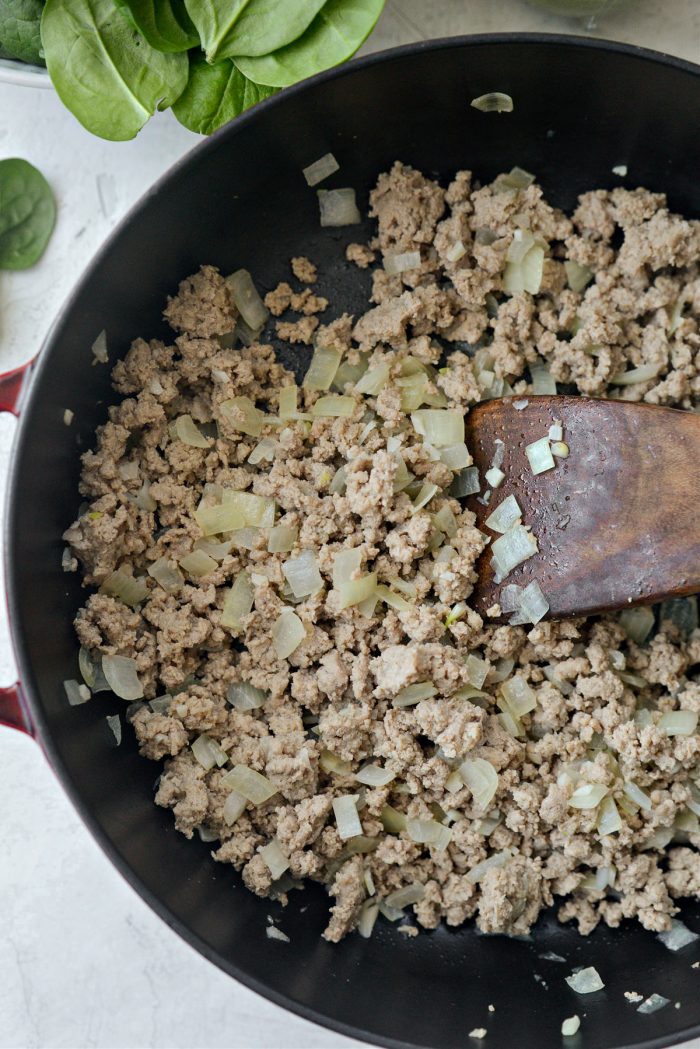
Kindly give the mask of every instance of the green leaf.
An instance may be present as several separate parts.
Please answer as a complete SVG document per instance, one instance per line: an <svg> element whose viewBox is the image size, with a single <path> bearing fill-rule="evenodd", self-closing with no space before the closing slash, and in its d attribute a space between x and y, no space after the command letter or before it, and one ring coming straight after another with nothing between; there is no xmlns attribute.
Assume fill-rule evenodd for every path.
<svg viewBox="0 0 700 1049"><path fill-rule="evenodd" d="M43 4L40 0L0 0L0 52L5 56L36 65L45 65L41 48L40 26Z"/></svg>
<svg viewBox="0 0 700 1049"><path fill-rule="evenodd" d="M278 0L249 0L248 4L240 14L232 29L222 40L217 52L217 57L252 56L262 56L290 44L302 35L325 4L326 0L297 0L293 3L282 3Z"/></svg>
<svg viewBox="0 0 700 1049"><path fill-rule="evenodd" d="M212 64L207 63L203 54L193 52L190 57L190 74L188 84L183 93L173 106L175 117L188 129L201 134L210 134L248 108L274 93L275 89L255 84L249 80L228 60Z"/></svg>
<svg viewBox="0 0 700 1049"><path fill-rule="evenodd" d="M198 45L199 37L185 7L184 0L116 0L117 5L152 47L163 53L180 53Z"/></svg>
<svg viewBox="0 0 700 1049"><path fill-rule="evenodd" d="M259 84L278 87L286 87L314 74L341 63L353 55L372 30L380 15L384 5L384 0L329 0L306 31L298 40L268 55L256 57L238 57L234 60L238 68L250 79Z"/></svg>
<svg viewBox="0 0 700 1049"><path fill-rule="evenodd" d="M32 266L43 254L55 224L56 208L52 190L43 175L33 165L22 159L14 158L0 161L0 268L18 270Z"/></svg>
<svg viewBox="0 0 700 1049"><path fill-rule="evenodd" d="M124 140L133 138L156 110L169 107L185 89L188 76L187 54L163 54L155 49L129 25L112 0L47 0L42 20L41 31L47 66L54 86L62 101L88 131L108 140Z"/></svg>

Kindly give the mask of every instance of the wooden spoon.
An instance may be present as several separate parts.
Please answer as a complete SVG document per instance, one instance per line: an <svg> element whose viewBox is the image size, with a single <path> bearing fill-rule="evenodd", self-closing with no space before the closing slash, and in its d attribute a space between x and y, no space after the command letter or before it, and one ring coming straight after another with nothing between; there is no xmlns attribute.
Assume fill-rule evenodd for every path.
<svg viewBox="0 0 700 1049"><path fill-rule="evenodd" d="M514 494L522 510L523 522L538 540L539 552L512 571L503 582L521 585L537 580L551 607L547 618L576 617L700 592L700 416L691 412L612 400L597 400L576 396L532 396L492 400L471 409L466 418L466 440L482 480L482 496L470 496L465 505L476 513L478 526L494 540L499 536L483 523L507 495ZM554 421L560 419L570 454L545 473L533 476L524 447L546 435ZM498 600L501 585L495 583L488 546L477 564L479 578L473 597L474 606L482 614ZM480 501L487 486L483 476L492 463L498 439L504 441L505 453L502 468L507 477L492 494L487 506Z"/></svg>

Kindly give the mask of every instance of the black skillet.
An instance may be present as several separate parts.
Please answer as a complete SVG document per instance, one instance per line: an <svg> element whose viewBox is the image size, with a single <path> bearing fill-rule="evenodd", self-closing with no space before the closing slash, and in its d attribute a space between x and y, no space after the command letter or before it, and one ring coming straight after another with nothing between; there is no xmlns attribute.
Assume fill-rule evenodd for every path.
<svg viewBox="0 0 700 1049"><path fill-rule="evenodd" d="M561 1019L579 1013L583 1026L568 1047L666 1046L700 1031L700 971L690 968L700 950L692 946L675 955L637 925L597 931L586 940L546 915L526 941L478 935L472 927L440 930L409 940L382 921L369 942L354 935L335 947L320 939L329 900L319 888L296 894L278 922L292 942L284 944L265 937L266 914L280 910L246 892L232 869L212 862L207 844L187 841L174 830L171 815L151 803L156 766L140 758L128 731L120 748L109 748L104 714L124 711L123 702L101 698L75 709L67 706L61 681L76 676L77 646L70 621L83 598L77 577L61 572L62 532L77 513L78 452L90 446L112 395L107 367L91 367L91 343L106 328L112 360L124 353L134 336L166 334L159 315L167 293L204 261L228 271L245 265L265 290L288 275L288 257L303 251L320 265L320 289L337 311L362 309L369 278L344 262L343 244L371 230L320 230L316 196L301 176L301 168L331 150L342 168L327 185L355 186L362 206L377 174L399 158L442 180L464 167L486 180L516 164L536 173L550 201L569 209L583 190L622 184L667 192L672 207L689 216L700 215L700 67L630 46L563 37L500 35L422 43L369 57L292 89L254 109L192 152L149 192L110 237L65 307L44 349L23 407L12 467L5 541L11 620L22 685L0 696L2 719L33 731L85 822L119 870L166 923L226 972L278 1004L338 1031L383 1045L455 1049L478 1044L468 1037L473 1028L486 1027L489 1049L544 1049L561 1044ZM605 990L580 998L565 984L564 976L580 965L595 965L605 981ZM510 93L516 105L511 115L485 114L469 107L470 100L493 89ZM665 995L672 1003L652 1016L642 1016L622 995L627 990ZM15 410L23 376L18 373L0 385L0 406ZM700 932L700 904L683 907L686 923ZM63 426L64 408L75 411L73 427ZM624 163L630 172L624 180L611 171Z"/></svg>

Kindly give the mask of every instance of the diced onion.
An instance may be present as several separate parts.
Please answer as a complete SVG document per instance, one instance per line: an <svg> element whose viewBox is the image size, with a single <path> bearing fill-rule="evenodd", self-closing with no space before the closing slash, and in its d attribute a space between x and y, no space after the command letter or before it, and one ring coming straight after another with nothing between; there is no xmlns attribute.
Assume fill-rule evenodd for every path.
<svg viewBox="0 0 700 1049"><path fill-rule="evenodd" d="M353 574L360 569L362 559L362 551L360 547L340 551L334 555L332 577L334 587L338 588L343 584L351 581Z"/></svg>
<svg viewBox="0 0 700 1049"><path fill-rule="evenodd" d="M281 419L288 419L292 418L297 414L298 396L298 388L295 384L290 386L281 388L279 392L279 415Z"/></svg>
<svg viewBox="0 0 700 1049"><path fill-rule="evenodd" d="M263 461L273 462L277 446L277 442L271 438L265 437L260 440L248 457L247 461L252 465L257 465Z"/></svg>
<svg viewBox="0 0 700 1049"><path fill-rule="evenodd" d="M387 833L398 834L406 828L406 823L407 819L405 815L388 804L383 806L380 815L380 820L384 828Z"/></svg>
<svg viewBox="0 0 700 1049"><path fill-rule="evenodd" d="M533 392L538 395L557 394L556 383L549 370L546 364L542 363L529 365L530 372L532 380Z"/></svg>
<svg viewBox="0 0 700 1049"><path fill-rule="evenodd" d="M549 438L545 437L526 446L525 451L527 457L533 474L537 475L554 468L556 464L552 455Z"/></svg>
<svg viewBox="0 0 700 1049"><path fill-rule="evenodd" d="M221 768L228 760L228 755L218 743L205 734L201 734L191 745L191 749L195 758L202 767L207 771L211 769L216 765Z"/></svg>
<svg viewBox="0 0 700 1049"><path fill-rule="evenodd" d="M538 244L534 244L519 262L507 262L502 277L503 290L508 294L518 294L526 291L532 294L536 294L540 291L543 273L545 253L543 248Z"/></svg>
<svg viewBox="0 0 700 1049"><path fill-rule="evenodd" d="M505 867L514 855L510 849L505 849L492 855L483 861L476 865L466 873L466 877L469 882L476 885L490 869Z"/></svg>
<svg viewBox="0 0 700 1049"><path fill-rule="evenodd" d="M268 551L272 553L283 552L288 552L292 550L298 538L298 528L284 525L281 525L271 528L268 537Z"/></svg>
<svg viewBox="0 0 700 1049"><path fill-rule="evenodd" d="M283 574L289 583L295 598L302 598L317 593L323 586L323 580L320 574L315 552L304 550L296 557L286 560L282 565Z"/></svg>
<svg viewBox="0 0 700 1049"><path fill-rule="evenodd" d="M356 806L359 798L359 794L338 796L332 803L337 825L338 835L343 841L362 834L362 827Z"/></svg>
<svg viewBox="0 0 700 1049"><path fill-rule="evenodd" d="M234 303L245 323L253 330L261 328L268 321L269 313L256 289L251 276L247 270L241 268L228 277L226 281Z"/></svg>
<svg viewBox="0 0 700 1049"><path fill-rule="evenodd" d="M122 740L122 727L119 715L110 715L106 717L107 725L114 738L116 747L120 745Z"/></svg>
<svg viewBox="0 0 700 1049"><path fill-rule="evenodd" d="M580 1019L578 1015L573 1016L565 1019L561 1025L561 1032L564 1037L570 1037L576 1034L580 1027Z"/></svg>
<svg viewBox="0 0 700 1049"><path fill-rule="evenodd" d="M199 506L194 512L194 517L204 536L208 536L237 530L245 526L246 522L240 506L232 503L227 503L213 506ZM154 573L149 569L150 574Z"/></svg>
<svg viewBox="0 0 700 1049"><path fill-rule="evenodd" d="M237 632L241 630L244 618L250 613L254 602L255 592L249 574L244 570L236 578L232 586L226 593L224 600L221 618L221 625Z"/></svg>
<svg viewBox="0 0 700 1049"><path fill-rule="evenodd" d="M411 251L392 255L387 255L384 259L384 269L387 274L394 275L419 267L421 264L421 258L420 251Z"/></svg>
<svg viewBox="0 0 700 1049"><path fill-rule="evenodd" d="M659 373L660 367L658 364L646 364L626 371L617 373L608 380L609 384L617 386L632 385L648 381L656 378Z"/></svg>
<svg viewBox="0 0 700 1049"><path fill-rule="evenodd" d="M675 952L696 941L699 939L698 934L693 932L680 920L673 918L671 920L671 929L658 934L657 938L670 950Z"/></svg>
<svg viewBox="0 0 700 1049"><path fill-rule="evenodd" d="M439 449L439 453L440 461L444 463L450 469L454 471L459 471L469 466L472 462L472 458L464 442L457 442L459 443Z"/></svg>
<svg viewBox="0 0 700 1049"><path fill-rule="evenodd" d="M234 507L240 514L241 524L229 530L234 531L244 526L261 527L271 527L274 523L276 505L274 499L257 495L250 492L225 489L223 493L223 500L222 505Z"/></svg>
<svg viewBox="0 0 700 1049"><path fill-rule="evenodd" d="M363 904L360 910L357 927L357 931L363 938L368 939L370 938L379 913L379 902L375 899L369 897ZM371 873L365 871L365 876Z"/></svg>
<svg viewBox="0 0 700 1049"><path fill-rule="evenodd" d="M489 665L486 660L480 658L473 654L470 654L465 661L468 679L471 685L480 690L486 679L489 669Z"/></svg>
<svg viewBox="0 0 700 1049"><path fill-rule="evenodd" d="M227 693L227 700L234 708L241 712L244 712L260 708L268 696L268 693L244 681L232 683L228 688Z"/></svg>
<svg viewBox="0 0 700 1049"><path fill-rule="evenodd" d="M499 467L493 467L485 473L485 479L492 489L498 488L506 477L505 473Z"/></svg>
<svg viewBox="0 0 700 1049"><path fill-rule="evenodd" d="M449 490L449 494L457 498L461 498L480 492L480 485L478 468L472 466L464 469L456 475Z"/></svg>
<svg viewBox="0 0 700 1049"><path fill-rule="evenodd" d="M430 483L424 483L421 487L414 501L413 506L412 513L414 513L421 509L436 495L439 490L437 485Z"/></svg>
<svg viewBox="0 0 700 1049"><path fill-rule="evenodd" d="M356 203L356 197L354 188L342 188L328 191L322 190L317 190L320 212L320 226L325 227L339 227L357 224L361 222L361 216Z"/></svg>
<svg viewBox="0 0 700 1049"><path fill-rule="evenodd" d="M358 604L368 598L375 592L377 584L377 574L374 572L342 584L336 589L339 596L339 607L341 610Z"/></svg>
<svg viewBox="0 0 700 1049"><path fill-rule="evenodd" d="M234 825L246 809L247 800L245 797L234 790L227 797L224 803L222 813L224 821L228 826Z"/></svg>
<svg viewBox="0 0 700 1049"><path fill-rule="evenodd" d="M555 441L551 443L551 448L552 454L558 458L567 458L570 453L570 449L567 443L562 441Z"/></svg>
<svg viewBox="0 0 700 1049"><path fill-rule="evenodd" d="M656 993L653 993L638 1006L637 1011L642 1014L647 1015L654 1013L669 1004L670 999Z"/></svg>
<svg viewBox="0 0 700 1049"><path fill-rule="evenodd" d="M491 547L494 562L503 578L516 566L533 556L538 550L537 541L522 524L515 524L494 542Z"/></svg>
<svg viewBox="0 0 700 1049"><path fill-rule="evenodd" d="M422 409L411 414L411 420L415 430L420 435L426 437L429 443L437 448L447 447L455 444L464 442L464 416L461 411L446 409Z"/></svg>
<svg viewBox="0 0 700 1049"><path fill-rule="evenodd" d="M102 330L98 335L91 347L93 356L96 362L105 364L108 363L108 356L106 330Z"/></svg>
<svg viewBox="0 0 700 1049"><path fill-rule="evenodd" d="M569 799L569 805L572 807L585 810L595 808L603 799L607 793L607 787L599 783L586 783L575 790Z"/></svg>
<svg viewBox="0 0 700 1049"><path fill-rule="evenodd" d="M169 710L173 699L172 695L166 693L162 696L149 701L149 705L153 713L167 713Z"/></svg>
<svg viewBox="0 0 700 1049"><path fill-rule="evenodd" d="M174 423L174 429L177 436L180 441L188 446L208 449L211 445L211 440L205 436L198 428L189 414L184 414L176 419Z"/></svg>
<svg viewBox="0 0 700 1049"><path fill-rule="evenodd" d="M200 539L195 542L195 550L201 550L217 562L223 560L231 551L233 544L232 540L219 543L204 539Z"/></svg>
<svg viewBox="0 0 700 1049"><path fill-rule="evenodd" d="M146 597L148 593L148 587L145 577L136 578L122 566L104 579L99 592L118 599L125 604L134 607L140 604Z"/></svg>
<svg viewBox="0 0 700 1049"><path fill-rule="evenodd" d="M489 92L472 99L470 106L484 113L495 112L512 112L514 108L513 98L509 95L501 92Z"/></svg>
<svg viewBox="0 0 700 1049"><path fill-rule="evenodd" d="M502 683L500 691L507 704L508 708L515 718L519 718L536 708L536 695L521 675L516 675Z"/></svg>
<svg viewBox="0 0 700 1049"><path fill-rule="evenodd" d="M310 364L303 381L303 386L307 389L313 391L325 391L330 389L341 361L341 352L335 349L316 346Z"/></svg>
<svg viewBox="0 0 700 1049"><path fill-rule="evenodd" d="M238 763L235 767L224 775L222 781L225 786L237 792L253 804L258 805L262 804L277 793L277 789L266 776L244 765Z"/></svg>
<svg viewBox="0 0 700 1049"><path fill-rule="evenodd" d="M438 693L432 682L419 682L406 686L397 693L392 702L392 706L401 708L414 705L424 699L430 698Z"/></svg>
<svg viewBox="0 0 700 1049"><path fill-rule="evenodd" d="M70 680L64 680L63 684L69 705L74 706L81 705L91 699L91 692L87 685L72 679Z"/></svg>
<svg viewBox="0 0 700 1049"><path fill-rule="evenodd" d="M517 399L512 402L513 406L516 411L522 411L528 406L529 402L525 397L521 399Z"/></svg>
<svg viewBox="0 0 700 1049"><path fill-rule="evenodd" d="M310 412L316 417L349 417L354 413L356 403L353 397L344 395L334 394L329 394L318 399L312 407Z"/></svg>
<svg viewBox="0 0 700 1049"><path fill-rule="evenodd" d="M665 712L659 720L658 727L665 732L669 736L684 735L691 735L696 731L698 720L698 714L696 711L684 710Z"/></svg>
<svg viewBox="0 0 700 1049"><path fill-rule="evenodd" d="M571 260L566 260L564 264L568 285L574 292L579 293L584 289L591 279L593 275L592 271L587 267L579 264Z"/></svg>
<svg viewBox="0 0 700 1049"><path fill-rule="evenodd" d="M303 622L292 610L285 609L273 625L272 632L272 639L274 648L279 659L284 659L291 655L306 637L306 633Z"/></svg>
<svg viewBox="0 0 700 1049"><path fill-rule="evenodd" d="M639 645L643 644L654 626L655 618L652 609L648 607L639 607L641 608L625 609L619 616L619 622L628 637Z"/></svg>
<svg viewBox="0 0 700 1049"><path fill-rule="evenodd" d="M628 173L628 167L625 163L620 165L616 165L612 167L612 173L620 177L626 177Z"/></svg>
<svg viewBox="0 0 700 1049"><path fill-rule="evenodd" d="M641 808L646 811L650 811L652 807L651 798L638 785L631 781L625 781L623 788L624 793L628 799Z"/></svg>
<svg viewBox="0 0 700 1049"><path fill-rule="evenodd" d="M487 810L497 790L499 780L498 775L492 764L484 759L479 757L465 760L459 767L459 773L465 784L469 787L474 801L483 811Z"/></svg>
<svg viewBox="0 0 700 1049"><path fill-rule="evenodd" d="M416 843L429 845L437 851L443 851L450 842L452 835L450 828L434 820L407 818L406 823L406 832L409 838Z"/></svg>
<svg viewBox="0 0 700 1049"><path fill-rule="evenodd" d="M217 562L201 549L194 550L179 561L180 567L192 577L196 579L202 578L208 575L218 567Z"/></svg>
<svg viewBox="0 0 700 1049"><path fill-rule="evenodd" d="M597 829L601 836L619 832L622 828L623 824L616 805L612 797L608 795L602 801L599 808L597 822Z"/></svg>
<svg viewBox="0 0 700 1049"><path fill-rule="evenodd" d="M588 994L603 989L605 985L596 969L591 966L577 971L566 977L566 981L571 988L578 994Z"/></svg>
<svg viewBox="0 0 700 1049"><path fill-rule="evenodd" d="M390 370L390 366L385 363L381 363L367 370L355 385L355 393L373 396L378 395L386 384L389 378Z"/></svg>
<svg viewBox="0 0 700 1049"><path fill-rule="evenodd" d="M385 904L392 908L402 909L419 902L425 896L425 886L419 883L412 883L390 893L384 900Z"/></svg>
<svg viewBox="0 0 700 1049"><path fill-rule="evenodd" d="M546 615L549 610L550 606L537 581L533 581L523 589L520 601L519 610L523 617L525 622L536 624Z"/></svg>
<svg viewBox="0 0 700 1049"><path fill-rule="evenodd" d="M275 881L279 878L289 869L289 858L286 854L277 838L273 838L268 844L259 848L258 851Z"/></svg>
<svg viewBox="0 0 700 1049"><path fill-rule="evenodd" d="M232 536L231 542L234 547L250 550L255 549L260 535L261 529L256 527L246 527L244 528L235 530Z"/></svg>
<svg viewBox="0 0 700 1049"><path fill-rule="evenodd" d="M119 697L128 701L132 701L143 698L144 693L142 685L138 678L136 662L133 658L117 655L111 655L103 654L102 659L102 671L111 690Z"/></svg>
<svg viewBox="0 0 700 1049"><path fill-rule="evenodd" d="M467 250L461 239L451 245L445 252L445 259L449 262L453 263L458 261L466 255Z"/></svg>
<svg viewBox="0 0 700 1049"><path fill-rule="evenodd" d="M675 831L674 827L659 826L650 834L645 839L642 846L643 849L653 849L664 850L674 837Z"/></svg>
<svg viewBox="0 0 700 1049"><path fill-rule="evenodd" d="M152 512L156 510L158 505L156 501L150 494L151 482L145 479L136 497L136 504L139 509Z"/></svg>
<svg viewBox="0 0 700 1049"><path fill-rule="evenodd" d="M261 436L263 421L263 414L255 405L251 399L245 396L239 396L221 402L219 406L220 411L227 423L235 429L250 436L257 437Z"/></svg>
<svg viewBox="0 0 700 1049"><path fill-rule="evenodd" d="M380 787L385 786L395 779L395 774L391 770L370 764L359 769L354 778L359 782L371 787Z"/></svg>
<svg viewBox="0 0 700 1049"><path fill-rule="evenodd" d="M487 527L494 531L501 533L506 533L522 516L522 511L515 496L511 494L499 504L484 522Z"/></svg>
<svg viewBox="0 0 700 1049"><path fill-rule="evenodd" d="M557 442L563 440L563 427L559 421L555 421L549 428L548 435L551 441Z"/></svg>
<svg viewBox="0 0 700 1049"><path fill-rule="evenodd" d="M329 152L302 169L303 174L307 184L312 187L324 180L332 174L339 170L339 165L333 154Z"/></svg>
<svg viewBox="0 0 700 1049"><path fill-rule="evenodd" d="M382 585L377 585L375 592L378 599L381 600L390 607L398 611L409 611L412 607L411 603L398 594L394 593L390 588Z"/></svg>
<svg viewBox="0 0 700 1049"><path fill-rule="evenodd" d="M329 750L325 749L321 751L319 758L319 764L325 772L340 775L350 775L352 771L352 763L344 760L340 758Z"/></svg>

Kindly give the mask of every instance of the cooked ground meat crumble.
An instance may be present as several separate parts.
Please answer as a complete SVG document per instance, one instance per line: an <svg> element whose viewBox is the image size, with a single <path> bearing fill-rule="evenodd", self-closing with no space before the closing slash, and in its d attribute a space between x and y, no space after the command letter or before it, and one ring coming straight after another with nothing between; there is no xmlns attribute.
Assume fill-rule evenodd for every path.
<svg viewBox="0 0 700 1049"><path fill-rule="evenodd" d="M83 459L81 492L89 505L65 535L91 593L75 622L93 680L104 656L132 659L143 700L129 711L143 756L164 763L155 802L172 810L178 830L216 840L214 859L234 866L254 893L283 897L290 879L321 881L335 900L325 938L337 941L380 908L429 928L474 919L483 931L523 935L559 897L559 918L576 921L581 933L634 916L650 930L668 930L678 897L699 895L700 734L670 735L657 724L666 711L700 711L700 630L677 615L661 616L643 643L633 641L619 615L520 627L486 622L467 605L486 538L474 526L474 516L447 493L456 473L453 458L430 446L410 422L411 376L424 375L420 406L464 410L487 395L532 393L530 366L545 363L554 379L587 394L693 408L700 388L700 225L669 213L663 194L623 189L585 193L571 218L547 203L535 183L515 188L502 176L481 188L465 170L446 188L399 162L380 178L369 200L378 233L369 245L349 244L346 259L373 272L372 306L363 316L321 323L327 300L283 281L265 300L275 317L291 309L301 316L277 323L278 336L342 356L331 395L351 397L350 415L323 414L327 387L298 389L298 403L280 417L280 390L295 382L264 342L231 349L238 314L227 281L211 265L184 281L164 312L176 335L172 344L138 339L113 369L114 388L123 396ZM510 246L523 229L547 247L539 292L505 294L502 279ZM514 737L503 720L501 685L515 676L528 683L537 700ZM622 816L620 830L600 836L597 809L572 807L572 792L598 784ZM236 500L238 492L252 515L230 534L202 528L203 512ZM495 792L484 809L458 769L479 757L498 774ZM318 583L293 586L290 564L306 552ZM656 367L652 378L615 388L612 377L645 364ZM418 251L421 265L389 275L381 260ZM346 591L374 574L380 591L349 605ZM302 255L290 263L295 279L313 284L317 267ZM369 395L354 393L357 380L374 369L385 378ZM584 287L572 291L564 262L577 262ZM239 791L253 770L259 804ZM336 557L356 551L344 579ZM342 809L360 820L348 837ZM437 488L425 506L416 509L426 485Z"/></svg>

